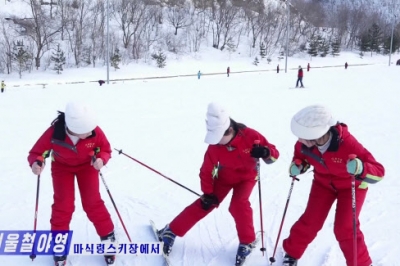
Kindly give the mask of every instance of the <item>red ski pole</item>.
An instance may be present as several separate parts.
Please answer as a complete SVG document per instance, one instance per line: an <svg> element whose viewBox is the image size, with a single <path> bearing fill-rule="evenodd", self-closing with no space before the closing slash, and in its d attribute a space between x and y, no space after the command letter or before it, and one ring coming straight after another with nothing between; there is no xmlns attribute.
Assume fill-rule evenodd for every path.
<svg viewBox="0 0 400 266"><path fill-rule="evenodd" d="M118 216L124 230L126 234L129 241L132 242L130 236L128 232L121 216L119 212L115 202L108 187L102 174L100 170L99 173L99 174L105 187L108 194L110 198L116 212ZM92 151L88 154L91 156L93 162L95 162L96 158L95 153L96 152Z"/></svg>
<svg viewBox="0 0 400 266"><path fill-rule="evenodd" d="M284 210L283 216L281 222L277 237L275 244L273 253L272 257L269 258L270 264L271 265L276 261L275 259L275 255L280 236L283 226L286 214L290 200L292 191L294 186L294 182L295 180L299 181L299 179L295 176L290 176L292 179L290 188L286 203ZM301 163L301 161L297 159L296 158L295 163L296 165L300 165Z"/></svg>
<svg viewBox="0 0 400 266"><path fill-rule="evenodd" d="M199 197L201 197L201 195L185 186L170 178L161 173L147 165L136 159L123 152L122 150L117 150L119 149L114 148L114 150L118 151L119 154L122 154L127 157L145 167L163 177L168 180L185 189L198 196Z"/></svg>
<svg viewBox="0 0 400 266"><path fill-rule="evenodd" d="M352 213L353 233L353 265L357 265L357 223L356 204L356 198L355 179L355 174L351 175L351 182L352 202ZM358 157L354 154L350 154L349 156L349 160L353 160Z"/></svg>

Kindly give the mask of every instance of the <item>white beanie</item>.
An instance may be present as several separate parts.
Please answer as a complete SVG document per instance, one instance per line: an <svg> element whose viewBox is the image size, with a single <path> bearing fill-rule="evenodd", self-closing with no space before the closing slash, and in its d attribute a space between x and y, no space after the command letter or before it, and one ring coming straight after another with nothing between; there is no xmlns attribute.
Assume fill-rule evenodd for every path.
<svg viewBox="0 0 400 266"><path fill-rule="evenodd" d="M68 129L74 133L79 134L83 134L88 133L92 131L96 128L97 124L97 120L95 115L93 111L85 104L76 102L69 102L66 107L65 112L65 119Z"/></svg>
<svg viewBox="0 0 400 266"><path fill-rule="evenodd" d="M331 112L325 107L321 105L312 105L302 109L294 115L291 121L291 130L293 134L299 138L307 140L312 140L317 139L321 137L326 133L327 133L331 126L336 125L337 121L333 118Z"/></svg>
<svg viewBox="0 0 400 266"><path fill-rule="evenodd" d="M205 138L205 142L212 145L216 144L220 142L223 136L225 131L229 128L230 124L230 118L228 114L225 109L216 103L209 103L206 116L207 117L206 121L207 133Z"/></svg>

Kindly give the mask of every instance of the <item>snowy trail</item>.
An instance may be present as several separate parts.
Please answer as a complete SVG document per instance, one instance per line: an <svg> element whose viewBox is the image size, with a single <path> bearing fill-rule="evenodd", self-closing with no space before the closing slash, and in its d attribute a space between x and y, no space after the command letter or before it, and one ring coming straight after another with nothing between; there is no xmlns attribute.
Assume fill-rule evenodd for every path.
<svg viewBox="0 0 400 266"><path fill-rule="evenodd" d="M400 207L399 196L400 180L397 175L400 141L397 135L400 130L400 120L392 115L400 113L398 102L398 86L400 79L398 68L382 66L369 66L346 71L334 68L314 70L307 73L307 86L311 89L299 91L286 89L293 84L293 76L283 74L277 78L275 73L233 75L228 79L222 76L208 77L199 81L188 78L114 84L100 88L97 84L49 86L45 89L18 88L0 96L0 157L1 163L0 188L0 228L4 230L32 229L35 198L36 179L27 165L26 158L29 149L54 118L57 110L63 109L67 101L74 98L88 101L97 111L101 126L113 147L120 149L200 194L198 174L206 146L203 142L205 132L204 121L207 102L216 101L224 104L233 118L263 133L281 152L281 158L273 165L261 165L262 191L266 254L263 258L257 249L250 259L252 265L269 265L268 259L272 254L290 185L287 169L291 159L295 140L289 129L290 118L300 108L312 103L328 104L341 121L348 123L351 131L386 167L386 177L382 182L370 187L361 217L361 225L375 266L400 266L397 260L400 249L398 243L400 218L397 214ZM114 152L109 164L102 172L133 242L155 241L148 229L148 220L152 218L160 229L195 200L196 196L125 157ZM191 229L185 237L176 239L171 259L173 266L231 266L234 262L238 241L234 222L228 211L229 195L221 206ZM323 228L299 262L299 266L331 266L346 265L333 233L333 215L336 210L332 209ZM282 240L287 237L291 226L304 211L313 174L306 174L295 184L276 254L276 266L282 261ZM76 208L71 224L74 234L73 243L89 243L98 241L98 237L81 206L79 195L76 191ZM50 167L47 166L41 177L38 229L45 230L49 228L52 194ZM0 256L0 265L15 266L25 265L40 266L51 266L51 257L39 256L32 262L24 256ZM119 256L116 266L159 266L163 259L152 256ZM105 189L101 183L101 193L114 222L118 237L123 243L128 240ZM73 266L102 265L102 257L71 256L68 263ZM256 185L251 198L255 228L259 230L258 190Z"/></svg>

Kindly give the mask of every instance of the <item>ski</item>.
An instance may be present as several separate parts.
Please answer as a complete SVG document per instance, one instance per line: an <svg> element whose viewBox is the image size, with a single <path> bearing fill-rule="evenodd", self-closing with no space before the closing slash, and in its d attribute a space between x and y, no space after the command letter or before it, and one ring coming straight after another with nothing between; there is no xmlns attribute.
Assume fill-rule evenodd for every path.
<svg viewBox="0 0 400 266"><path fill-rule="evenodd" d="M58 266L67 266L67 262L67 260L62 260L64 261L57 261L53 262L56 263L53 265ZM110 259L112 260L108 259L109 260L105 259L105 262L107 266L111 266L115 265L115 258ZM69 266L71 263L68 264ZM114 257L113 255L112 257Z"/></svg>
<svg viewBox="0 0 400 266"><path fill-rule="evenodd" d="M105 261L107 266L110 266L114 265L115 261L115 256L105 256L104 259L105 257Z"/></svg>
<svg viewBox="0 0 400 266"><path fill-rule="evenodd" d="M243 258L242 257L236 258L235 266L245 266L246 264L246 260L251 256L261 239L261 231L258 231L256 234L256 239L253 243L254 247L251 253L247 256Z"/></svg>
<svg viewBox="0 0 400 266"><path fill-rule="evenodd" d="M156 227L155 223L151 220L149 221L155 238L156 238L157 241L161 242L160 238L159 240L158 229ZM164 258L165 264L167 266L172 266L170 262L169 258L162 250L162 257Z"/></svg>
<svg viewBox="0 0 400 266"><path fill-rule="evenodd" d="M306 89L306 87L290 87L287 89Z"/></svg>

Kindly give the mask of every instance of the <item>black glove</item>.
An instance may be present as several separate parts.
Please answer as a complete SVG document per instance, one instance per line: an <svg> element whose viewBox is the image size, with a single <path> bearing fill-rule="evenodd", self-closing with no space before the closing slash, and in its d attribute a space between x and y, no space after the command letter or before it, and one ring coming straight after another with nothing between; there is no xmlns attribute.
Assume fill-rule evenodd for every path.
<svg viewBox="0 0 400 266"><path fill-rule="evenodd" d="M218 198L213 194L204 194L200 197L201 201L201 206L203 210L209 210L212 206L220 204L219 203Z"/></svg>
<svg viewBox="0 0 400 266"><path fill-rule="evenodd" d="M253 147L251 151L250 152L251 157L258 158L266 158L270 156L270 150L266 147L257 145L253 145Z"/></svg>

